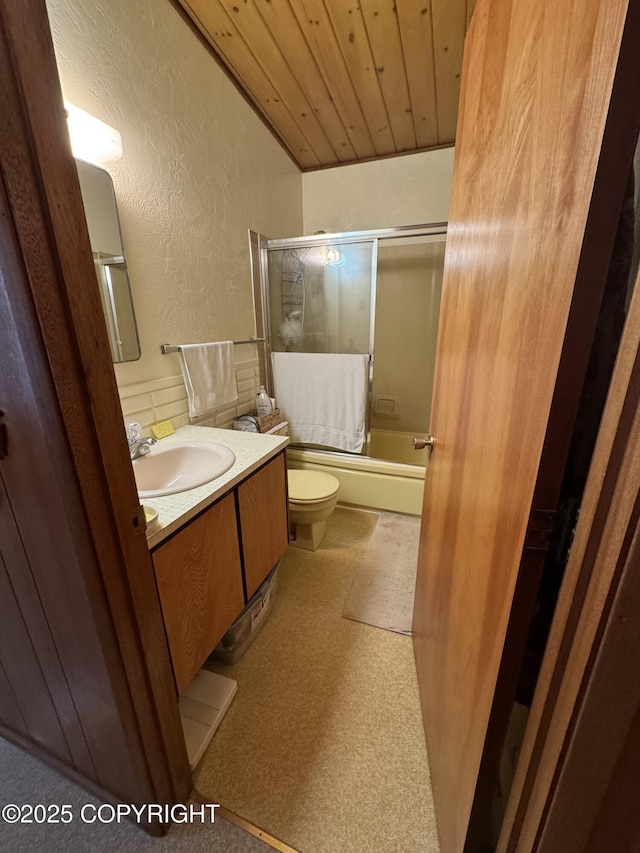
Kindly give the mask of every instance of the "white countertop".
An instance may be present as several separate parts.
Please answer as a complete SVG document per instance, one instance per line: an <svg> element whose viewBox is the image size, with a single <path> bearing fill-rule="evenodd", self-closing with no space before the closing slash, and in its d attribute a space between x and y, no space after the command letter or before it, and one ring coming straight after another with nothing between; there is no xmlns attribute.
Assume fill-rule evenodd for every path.
<svg viewBox="0 0 640 853"><path fill-rule="evenodd" d="M229 492L239 483L289 445L289 436L271 435L199 426L186 426L180 428L172 435L160 440L162 445L174 442L212 442L231 448L237 459L229 470L212 481L193 489L162 497L140 499L142 504L158 509L158 522L147 536L148 545L151 550L204 509Z"/></svg>

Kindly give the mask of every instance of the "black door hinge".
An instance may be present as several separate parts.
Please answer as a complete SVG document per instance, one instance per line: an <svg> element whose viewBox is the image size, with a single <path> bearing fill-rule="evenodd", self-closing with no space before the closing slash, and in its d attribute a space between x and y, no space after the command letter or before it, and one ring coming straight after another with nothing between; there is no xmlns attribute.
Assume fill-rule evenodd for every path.
<svg viewBox="0 0 640 853"><path fill-rule="evenodd" d="M551 550L558 517L558 510L533 510L530 516L524 543L524 551L538 554L547 552Z"/></svg>

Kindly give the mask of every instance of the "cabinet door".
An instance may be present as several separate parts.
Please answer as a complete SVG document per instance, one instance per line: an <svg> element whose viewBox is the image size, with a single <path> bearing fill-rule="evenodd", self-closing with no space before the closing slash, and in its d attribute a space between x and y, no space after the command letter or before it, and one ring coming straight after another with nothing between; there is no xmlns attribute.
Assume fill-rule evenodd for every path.
<svg viewBox="0 0 640 853"><path fill-rule="evenodd" d="M283 452L278 457L266 465L238 487L238 496L247 598L254 593L271 569L284 553L288 545L288 528L286 471Z"/></svg>
<svg viewBox="0 0 640 853"><path fill-rule="evenodd" d="M234 499L231 493L157 549L153 555L153 559L175 676L179 693L189 683L244 606L242 576Z"/></svg>

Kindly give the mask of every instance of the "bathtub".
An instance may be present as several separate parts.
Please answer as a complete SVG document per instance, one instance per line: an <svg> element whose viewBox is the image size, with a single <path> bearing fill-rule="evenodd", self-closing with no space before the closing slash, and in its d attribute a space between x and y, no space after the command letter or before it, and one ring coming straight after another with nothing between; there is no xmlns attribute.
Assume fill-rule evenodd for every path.
<svg viewBox="0 0 640 853"><path fill-rule="evenodd" d="M317 470L334 475L340 481L339 503L374 509L417 515L421 515L425 472L424 464L407 464L401 461L390 461L322 450L288 447L287 452L287 468ZM399 433L392 437L389 431L374 431L372 433L372 446L376 451L395 449L401 458L419 459L422 454L426 462L426 451L412 451L413 434ZM389 434L376 437L376 432ZM407 448L407 436L411 439Z"/></svg>

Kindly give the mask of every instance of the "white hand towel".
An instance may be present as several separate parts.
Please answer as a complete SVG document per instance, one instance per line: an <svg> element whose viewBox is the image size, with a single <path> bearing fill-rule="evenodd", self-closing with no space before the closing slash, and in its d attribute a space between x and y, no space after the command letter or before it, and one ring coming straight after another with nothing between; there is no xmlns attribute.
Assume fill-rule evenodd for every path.
<svg viewBox="0 0 640 853"><path fill-rule="evenodd" d="M368 387L369 355L310 353L286 353L272 353L275 398L289 425L290 438L295 442L318 444L357 453L361 452L365 437L365 419Z"/></svg>
<svg viewBox="0 0 640 853"><path fill-rule="evenodd" d="M180 344L180 360L183 377L188 397L190 418L195 418L206 414L224 405L236 403L238 397L234 361L234 349L232 341L198 344Z"/></svg>

